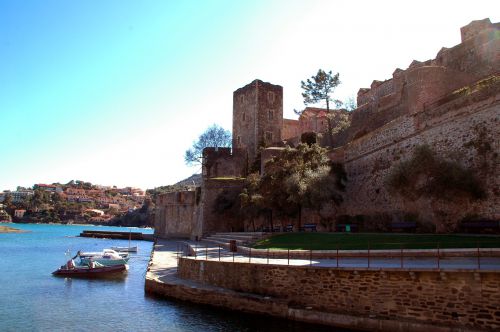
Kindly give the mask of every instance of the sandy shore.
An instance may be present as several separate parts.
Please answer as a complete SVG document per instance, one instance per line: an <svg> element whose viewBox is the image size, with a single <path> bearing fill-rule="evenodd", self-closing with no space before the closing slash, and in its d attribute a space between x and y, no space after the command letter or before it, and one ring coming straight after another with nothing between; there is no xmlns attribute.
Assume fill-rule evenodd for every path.
<svg viewBox="0 0 500 332"><path fill-rule="evenodd" d="M10 227L6 226L0 226L0 233L20 233L25 232L25 231Z"/></svg>

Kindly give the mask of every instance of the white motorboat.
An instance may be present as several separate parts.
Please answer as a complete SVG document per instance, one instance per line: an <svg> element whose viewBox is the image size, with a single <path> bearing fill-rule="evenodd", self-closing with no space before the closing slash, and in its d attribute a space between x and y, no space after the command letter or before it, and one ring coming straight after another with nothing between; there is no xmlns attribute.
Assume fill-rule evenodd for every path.
<svg viewBox="0 0 500 332"><path fill-rule="evenodd" d="M119 253L136 252L138 251L138 247L136 246L132 246L134 247L111 247L110 249L114 250Z"/></svg>
<svg viewBox="0 0 500 332"><path fill-rule="evenodd" d="M78 252L76 257L80 257L80 265L86 265L92 262L96 262L106 266L115 265L125 264L128 262L129 258L127 253L119 253L114 250L110 249L105 249L101 252Z"/></svg>

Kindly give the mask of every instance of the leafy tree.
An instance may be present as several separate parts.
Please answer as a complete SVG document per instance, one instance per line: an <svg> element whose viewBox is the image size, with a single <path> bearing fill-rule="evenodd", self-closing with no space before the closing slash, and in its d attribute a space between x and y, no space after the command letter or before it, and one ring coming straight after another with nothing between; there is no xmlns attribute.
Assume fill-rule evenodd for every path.
<svg viewBox="0 0 500 332"><path fill-rule="evenodd" d="M386 188L390 194L399 196L404 199L414 201L421 199L429 205L435 219L437 232L448 232L456 230L457 226L456 204L445 204L450 202L457 203L486 199L486 192L483 185L471 169L466 168L456 161L446 159L440 156L427 145L417 146L410 158L395 165L385 179Z"/></svg>
<svg viewBox="0 0 500 332"><path fill-rule="evenodd" d="M12 200L12 195L9 193L4 193L4 198L3 203L6 209L11 210L12 210L13 201Z"/></svg>
<svg viewBox="0 0 500 332"><path fill-rule="evenodd" d="M209 147L231 147L232 139L231 132L215 124L206 129L199 137L197 141L193 142L192 147L185 152L185 163L190 166L195 165L201 164L202 160L202 153L204 148Z"/></svg>
<svg viewBox="0 0 500 332"><path fill-rule="evenodd" d="M344 130L349 127L351 123L351 119L349 114L348 111L340 110L339 111L331 114L326 118L330 121L332 128L331 126L330 132L332 136Z"/></svg>
<svg viewBox="0 0 500 332"><path fill-rule="evenodd" d="M259 190L260 176L258 173L252 173L247 176L246 180L245 187L242 192L239 196L240 200L240 207L241 215L247 218L249 218L254 232L256 231L255 223L255 219L262 215L268 211L265 206L263 196L257 191Z"/></svg>
<svg viewBox="0 0 500 332"><path fill-rule="evenodd" d="M350 112L357 108L357 104L356 99L352 96L350 97L348 97L343 103L343 108L349 112Z"/></svg>
<svg viewBox="0 0 500 332"><path fill-rule="evenodd" d="M51 195L51 199L53 203L53 204L57 204L63 201L62 200L62 199L60 194L56 192Z"/></svg>
<svg viewBox="0 0 500 332"><path fill-rule="evenodd" d="M342 196L340 192L344 189L345 175L341 166L332 164L327 155L327 150L315 144L299 144L296 149L287 148L283 150L281 154L266 163L265 173L261 179L259 187L259 192L263 197L268 207L277 212L289 216L298 216L300 228L302 211L303 207L313 208L320 212L325 205L331 204L338 205L342 202Z"/></svg>
<svg viewBox="0 0 500 332"><path fill-rule="evenodd" d="M433 198L445 201L453 201L460 198L467 198L473 200L480 200L486 198L486 193L482 185L471 170L465 168L458 163L438 156L428 145L423 145L416 148L411 158L405 161L401 162L392 169L386 179L386 186L390 193L394 194L398 194L405 198L413 200L423 197Z"/></svg>
<svg viewBox="0 0 500 332"><path fill-rule="evenodd" d="M302 94L305 105L316 104L320 102L326 102L328 125L328 131L331 142L332 139L332 120L330 116L330 103L333 102L338 106L342 105L342 102L331 97L335 88L341 83L339 79L339 73L333 74L331 70L328 73L321 69L319 69L316 75L305 81L301 81L301 87L304 91Z"/></svg>
<svg viewBox="0 0 500 332"><path fill-rule="evenodd" d="M48 204L50 201L50 193L47 192L41 189L35 189L33 195L30 200L30 208L36 211L40 208L45 204Z"/></svg>
<svg viewBox="0 0 500 332"><path fill-rule="evenodd" d="M330 167L323 166L313 173L309 173L305 180L308 190L305 196L305 205L309 208L315 209L321 220L321 223L326 227L330 227L333 222L333 216L336 212L336 208L343 202L342 192L345 188L345 183L347 180L347 176L342 164L333 163Z"/></svg>

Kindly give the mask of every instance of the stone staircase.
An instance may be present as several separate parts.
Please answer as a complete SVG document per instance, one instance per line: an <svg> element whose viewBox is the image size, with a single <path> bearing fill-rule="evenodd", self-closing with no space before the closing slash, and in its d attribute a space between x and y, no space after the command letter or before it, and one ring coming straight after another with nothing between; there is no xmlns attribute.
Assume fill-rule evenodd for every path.
<svg viewBox="0 0 500 332"><path fill-rule="evenodd" d="M227 233L216 233L202 239L202 241L210 243L217 246L229 247L230 240L235 240L238 247L239 246L244 246L248 244L256 241L266 236L266 233L260 232L229 232Z"/></svg>

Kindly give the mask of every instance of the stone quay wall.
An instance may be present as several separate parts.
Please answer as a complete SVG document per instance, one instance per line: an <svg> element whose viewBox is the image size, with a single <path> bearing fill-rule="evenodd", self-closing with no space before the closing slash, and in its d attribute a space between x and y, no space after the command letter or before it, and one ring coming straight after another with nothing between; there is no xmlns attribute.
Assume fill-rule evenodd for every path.
<svg viewBox="0 0 500 332"><path fill-rule="evenodd" d="M155 228L155 236L162 237L173 237L190 238L195 222L197 213L196 191L181 191L179 192L172 192L159 195L156 201Z"/></svg>
<svg viewBox="0 0 500 332"><path fill-rule="evenodd" d="M288 317L290 309L302 310L302 315L308 311L314 314L307 319L298 319L318 323L363 329L391 331L457 331L500 330L500 273L484 271L465 271L413 270L337 269L314 267L283 266L196 260L188 258L180 258L177 277L211 287L224 290L257 296L275 300L276 306L276 314L271 311L266 314ZM203 303L207 303L194 295L188 300ZM232 303L226 303L221 306L232 307ZM288 310L282 309L285 302ZM235 305L234 309L238 309L239 305ZM244 311L251 311L250 307Z"/></svg>

